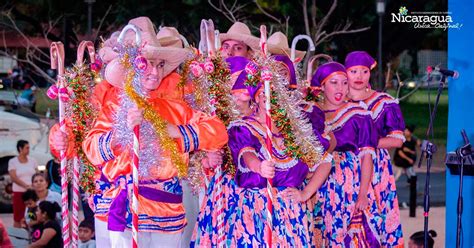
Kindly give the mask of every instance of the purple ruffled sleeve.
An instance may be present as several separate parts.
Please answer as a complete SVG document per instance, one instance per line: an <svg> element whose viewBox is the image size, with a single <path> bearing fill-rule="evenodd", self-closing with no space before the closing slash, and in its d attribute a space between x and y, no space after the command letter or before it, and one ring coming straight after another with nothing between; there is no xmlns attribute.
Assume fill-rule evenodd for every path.
<svg viewBox="0 0 474 248"><path fill-rule="evenodd" d="M257 173L251 171L247 166L244 161L243 156L246 153L252 153L259 157L258 151L261 149L261 145L257 138L251 132L245 125L235 125L230 127L228 131L229 139L228 145L229 145L234 163L236 165L237 169L235 178L238 185L245 188L259 187L266 184L266 179L262 177Z"/></svg>
<svg viewBox="0 0 474 248"><path fill-rule="evenodd" d="M399 105L394 103L392 104L386 105L384 109L384 126L383 131L384 136L389 137L397 138L402 140L404 142L405 140L405 136L404 138L403 132L405 128L405 124L403 116Z"/></svg>

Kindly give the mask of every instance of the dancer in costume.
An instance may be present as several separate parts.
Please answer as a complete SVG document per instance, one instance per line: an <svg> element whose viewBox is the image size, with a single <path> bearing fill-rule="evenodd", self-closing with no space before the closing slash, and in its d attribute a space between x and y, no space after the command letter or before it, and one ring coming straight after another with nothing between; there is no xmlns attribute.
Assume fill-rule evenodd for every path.
<svg viewBox="0 0 474 248"><path fill-rule="evenodd" d="M227 221L229 217L229 206L236 204L235 189L236 185L233 176L233 168L224 168L223 176L219 177L213 173L215 166L221 166L221 164L211 164L207 165L209 180L195 231L193 237L193 241L191 246L208 247L222 246L227 230ZM243 84L237 84L233 83L244 69L253 53L250 47L255 47L258 42L258 38L251 36L250 31L245 24L237 22L230 28L228 32L219 36L223 41L221 50L218 55L225 57L230 70L230 83L233 84L231 91L227 93L232 95L232 102L230 108L236 108L224 110L230 112L237 111L239 116L249 115L252 111L251 98ZM201 34L207 36L202 38L211 52L216 50L214 47L214 30L212 21L203 20L205 31L201 30ZM223 206L218 205L219 191L223 191ZM223 226L219 226L219 215L224 215L224 221ZM222 158L228 161L226 166L232 165L230 156L226 156ZM224 213L220 214L219 208Z"/></svg>
<svg viewBox="0 0 474 248"><path fill-rule="evenodd" d="M348 92L347 74L343 65L333 62L329 62L319 67L312 79L313 86L320 87L325 96L321 106L325 114L325 133L333 132L337 143L333 153L333 166L324 189L324 204L321 211L324 219L323 238L323 246L332 247L348 247L355 244L362 244L368 247L376 247L380 246L379 228L378 224L381 220L374 201L372 187L370 182L373 168L371 156L375 156L374 149L376 140L375 133L369 113L365 108L355 103L345 103L345 98Z"/></svg>
<svg viewBox="0 0 474 248"><path fill-rule="evenodd" d="M181 183L183 190L183 203L186 214L187 225L184 230L182 247L189 247L190 242L195 224L199 211L200 203L197 196L193 194L189 180L182 180ZM153 97L178 100L183 102L185 94L186 94L193 90L190 84L179 85L181 77L176 70L163 79L156 91L153 91ZM188 48L189 45L184 37L180 34L176 28L172 27L160 27L156 37L162 47Z"/></svg>
<svg viewBox="0 0 474 248"><path fill-rule="evenodd" d="M349 86L349 97L354 101L359 101L364 103L371 114L377 136L376 151L376 159L374 159L374 171L372 183L374 189L377 206L382 216L381 238L383 247L403 247L404 243L400 221L398 200L396 192L396 186L393 174L391 161L388 149L400 147L405 140L403 133L405 126L404 120L398 102L398 100L386 93L377 92L371 89L369 82L370 78L370 72L376 65L375 60L367 53L363 51L355 51L348 54L345 60L345 66L347 71Z"/></svg>
<svg viewBox="0 0 474 248"><path fill-rule="evenodd" d="M113 247L129 247L132 242L129 231L124 230L131 225L128 211L130 174L132 165L131 146L130 138L133 126L140 125L140 158L138 210L139 218L139 245L145 247L181 247L182 233L186 223L182 201L182 190L178 176L178 169L170 151L163 149L151 119L144 120L143 111L136 107L122 108L128 103L123 99L119 99L120 93L119 89L123 86L125 79L120 71L113 71L121 69L117 58L116 68L111 68L108 81L118 86L113 88L115 97L108 100L107 106L102 109L96 122L83 144L84 150L91 161L95 164L104 164L103 171L108 180L113 182L118 186L116 196L111 205L108 222L108 227L111 231L111 241ZM227 137L224 133L225 127L218 119L193 110L182 102L159 98L153 98L153 91L157 89L163 78L172 72L188 55L188 50L179 48L161 47L155 35L151 21L146 16L130 20L129 24L135 25L141 32L143 46L141 50L149 68L141 76L140 84L146 96L147 103L162 119L168 123L164 131L176 142L180 158L187 161L187 152L200 149L207 150L220 149L227 141ZM125 41L133 40L134 34L126 34Z"/></svg>
<svg viewBox="0 0 474 248"><path fill-rule="evenodd" d="M194 231L192 240L191 247L217 247L220 245L217 238L218 238L219 229L216 222L218 213L217 209L218 207L215 200L215 196L217 189L216 180L218 179L213 175L212 170L213 164L204 164L206 168L211 169L210 179L197 221L196 227ZM227 222L232 214L229 210L231 205L235 205L237 200L235 193L236 184L232 176L229 172L226 172L222 178L221 187L223 187L224 196L224 233L228 233ZM252 106L250 100L250 96L241 79L233 85L232 92L234 102L240 113L245 114L250 114L252 111ZM249 61L245 57L237 56L226 58L233 80L235 81Z"/></svg>
<svg viewBox="0 0 474 248"><path fill-rule="evenodd" d="M227 245L234 247L249 247L264 246L267 242L265 234L271 229L273 236L273 242L275 246L288 247L308 247L308 235L306 214L303 204L282 196L281 192L288 187L300 187L305 179L309 169L307 165L302 162L287 155L285 151L281 134L277 131L272 135L273 147L270 158L266 149L265 142L266 131L265 122L265 99L261 84L254 86L248 86L249 93L255 103L256 107L251 115L246 116L239 120L232 122L228 129L229 135L229 145L231 149L234 162L237 167L235 180L238 186L236 190L237 204L230 206L231 217L228 221ZM267 178L273 178L273 202L272 227L270 227L266 210L267 198ZM236 84L243 84L247 78L247 74L243 71L238 78Z"/></svg>
<svg viewBox="0 0 474 248"><path fill-rule="evenodd" d="M286 191L286 195L293 198L298 201L305 202L307 206L308 220L309 218L308 228L310 236L310 242L312 247L322 247L323 245L322 231L324 230L324 223L322 210L325 200L326 186L327 186L326 182L330 172L331 171L332 153L336 145L336 140L332 132L325 134L324 129L325 115L318 102L314 101L303 101L302 107L306 115L310 121L315 135L319 137L319 140L325 151L325 152L321 161L308 176L307 184L302 191L293 188ZM310 90L310 94L316 96L320 94L320 87L315 86L311 86ZM317 85L318 83L315 77L311 81L312 85ZM296 82L295 85L290 89L297 89ZM318 97L313 97L315 101Z"/></svg>

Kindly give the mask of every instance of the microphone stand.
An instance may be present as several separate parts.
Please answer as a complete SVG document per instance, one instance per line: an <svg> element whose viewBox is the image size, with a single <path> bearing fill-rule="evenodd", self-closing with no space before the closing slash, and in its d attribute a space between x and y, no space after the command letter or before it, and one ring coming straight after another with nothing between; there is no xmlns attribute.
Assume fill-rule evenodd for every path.
<svg viewBox="0 0 474 248"><path fill-rule="evenodd" d="M458 197L457 208L457 227L456 244L456 248L460 248L460 241L462 225L462 219L461 221L463 210L463 198L462 194L463 190L463 180L464 166L465 158L471 155L472 154L471 145L464 130L461 131L461 132L463 136L465 144L465 145L457 149L456 153L460 156L461 160L459 179L460 180Z"/></svg>
<svg viewBox="0 0 474 248"><path fill-rule="evenodd" d="M439 99L447 79L444 74L439 82L439 84L435 104L433 109L430 115L430 120L427 131L426 135L427 139L422 142L420 159L417 167L421 167L424 154L426 157L427 165L425 185L424 196L424 247L428 247L428 238L429 234L428 229L429 211L430 205L430 189L429 191L430 183L430 173L432 162L433 154L437 152L437 148L430 140L430 135L433 129L433 123L436 116L437 108L439 104Z"/></svg>

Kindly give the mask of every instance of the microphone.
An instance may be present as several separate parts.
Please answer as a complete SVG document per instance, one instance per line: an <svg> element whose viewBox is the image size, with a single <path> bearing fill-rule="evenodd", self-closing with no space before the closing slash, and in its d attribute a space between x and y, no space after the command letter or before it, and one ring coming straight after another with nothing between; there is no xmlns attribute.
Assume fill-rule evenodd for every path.
<svg viewBox="0 0 474 248"><path fill-rule="evenodd" d="M452 77L453 79L457 79L459 76L459 72L455 70L451 70L440 68L439 66L435 66L433 70L433 68L432 66L428 66L426 70L429 76L429 73L430 75L432 71L437 71L444 75L445 76Z"/></svg>

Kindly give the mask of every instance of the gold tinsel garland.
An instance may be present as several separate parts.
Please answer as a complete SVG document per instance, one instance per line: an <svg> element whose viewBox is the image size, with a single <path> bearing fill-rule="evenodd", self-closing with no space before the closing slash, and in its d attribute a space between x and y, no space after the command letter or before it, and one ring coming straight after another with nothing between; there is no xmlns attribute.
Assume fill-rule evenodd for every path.
<svg viewBox="0 0 474 248"><path fill-rule="evenodd" d="M139 108L144 110L144 118L151 123L154 128L157 135L160 141L161 148L168 152L170 155L172 163L177 167L179 177L183 177L187 175L187 166L183 159L182 154L178 151L176 142L170 137L168 133L167 128L168 123L162 119L160 115L155 111L151 105L147 103L145 99L138 94L133 87L132 83L134 79L136 74L134 69L130 62L128 54L124 55L121 61L124 68L127 68L127 72L125 80L125 91L127 95Z"/></svg>
<svg viewBox="0 0 474 248"><path fill-rule="evenodd" d="M186 85L189 79L188 77L189 73L190 65L193 60L191 59L184 61L182 68L181 69L180 75L180 79L177 85L178 88L183 89Z"/></svg>

